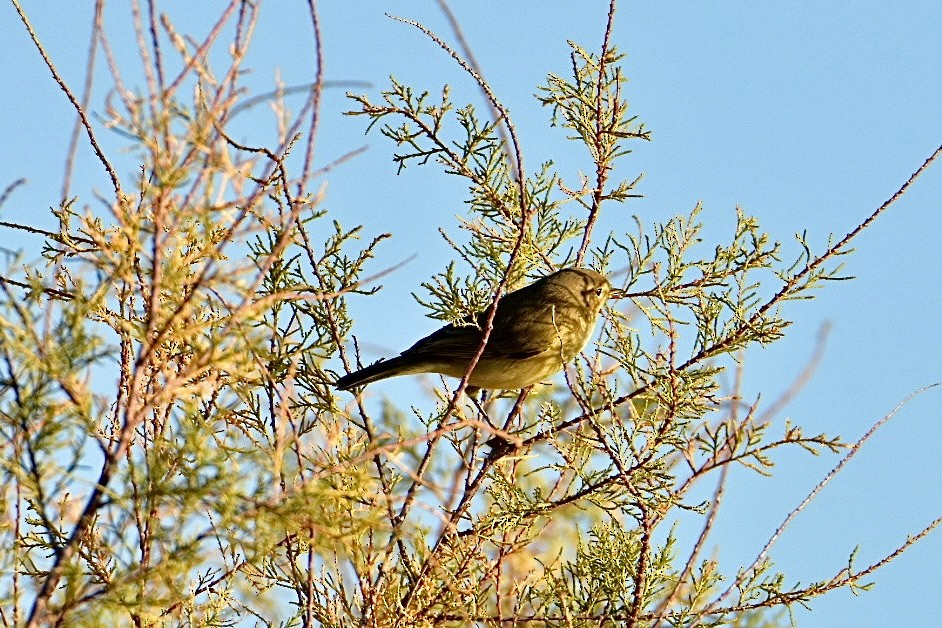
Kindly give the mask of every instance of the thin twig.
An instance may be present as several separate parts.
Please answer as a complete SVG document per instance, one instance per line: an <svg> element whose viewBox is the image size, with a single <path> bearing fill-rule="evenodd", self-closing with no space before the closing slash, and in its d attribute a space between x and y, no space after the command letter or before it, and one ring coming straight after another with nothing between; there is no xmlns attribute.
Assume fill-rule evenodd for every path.
<svg viewBox="0 0 942 628"><path fill-rule="evenodd" d="M900 402L888 413L876 422L850 449L831 471L826 474L808 494L784 519L771 535L752 563L747 568L740 570L738 575L729 586L705 608L697 612L697 617L690 626L694 628L705 617L709 616L738 587L749 577L753 574L756 568L765 561L772 547L795 518L800 513L806 508L829 482L834 479L847 463L855 457L861 450L864 444L885 424L913 399L931 389L942 385L942 383L934 383L919 389L911 393Z"/></svg>
<svg viewBox="0 0 942 628"><path fill-rule="evenodd" d="M594 226L600 212L604 193L604 189L611 167L607 162L607 157L603 157L602 147L604 130L602 124L602 96L606 80L607 64L610 47L610 39L613 27L616 7L616 0L610 0L606 26L599 60L598 79L596 87L595 118L595 132L594 136L596 167L596 182L592 195L592 203L583 233L583 237L576 258L576 265L582 265L589 244ZM615 107L619 104L616 98Z"/></svg>
<svg viewBox="0 0 942 628"><path fill-rule="evenodd" d="M297 184L296 196L301 196L306 188L313 169L314 153L321 106L321 98L324 87L325 66L319 17L317 11L316 0L308 0L309 13L314 41L315 71L315 80L311 89L310 108L310 119L304 156L304 161L300 178Z"/></svg>
<svg viewBox="0 0 942 628"><path fill-rule="evenodd" d="M167 99L171 98L188 74L205 55L228 20L231 16L236 7L242 4L241 0L230 0L229 4L222 13L203 42L191 56L187 59L187 63L170 85L163 91L162 96Z"/></svg>
<svg viewBox="0 0 942 628"><path fill-rule="evenodd" d="M27 183L27 179L23 178L19 178L6 186L0 195L0 207L1 209L12 193L19 187Z"/></svg>
<svg viewBox="0 0 942 628"><path fill-rule="evenodd" d="M490 86L476 70L444 41L423 25L413 20L398 17L387 13L386 15L392 19L411 25L424 33L452 57L476 82L487 98L493 108L499 112L498 122L506 125L514 153L514 158L509 164L513 170L519 189L519 195L521 207L521 231L527 222L524 218L528 215L528 201L525 182L525 171L521 147L509 114L504 106L497 98Z"/></svg>
<svg viewBox="0 0 942 628"><path fill-rule="evenodd" d="M87 55L85 74L85 80L81 102L81 106L83 110L87 109L91 98L97 47L97 43L100 36L101 19L104 8L104 0L96 0L90 40ZM82 128L81 118L77 116L71 133L67 150L60 199L66 200L69 196L70 184L73 171L79 136Z"/></svg>
<svg viewBox="0 0 942 628"><path fill-rule="evenodd" d="M114 169L106 157L97 140L94 132L82 106L59 74L33 29L18 0L11 0L30 37L50 71L54 79L74 107L80 119L95 153L109 175L114 189L116 203L123 202L123 194L118 177Z"/></svg>
<svg viewBox="0 0 942 628"><path fill-rule="evenodd" d="M462 57L467 60L468 65L479 77L483 77L483 71L478 63L471 47L465 38L463 30L458 20L445 0L437 0L440 9L445 16L462 52ZM492 119L503 122L496 126L501 137L501 143L504 148L504 154L509 156L511 146L519 154L516 139L512 135L509 120L504 111L498 108L492 94L482 87L479 81L479 86L485 97L485 101L491 112ZM523 164L516 161L508 159L512 174L518 182L522 179L522 170ZM524 193L521 189L521 199Z"/></svg>

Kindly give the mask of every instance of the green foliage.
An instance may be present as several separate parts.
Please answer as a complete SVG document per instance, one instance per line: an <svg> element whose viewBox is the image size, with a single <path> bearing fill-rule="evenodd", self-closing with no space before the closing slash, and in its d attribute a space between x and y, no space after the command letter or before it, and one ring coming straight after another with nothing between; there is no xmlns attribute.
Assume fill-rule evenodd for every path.
<svg viewBox="0 0 942 628"><path fill-rule="evenodd" d="M488 625L771 625L790 608L839 587L866 589L860 580L887 561L856 569L852 558L833 578L801 586L775 570L766 548L752 565L736 569L703 557L720 496L702 497L705 479L724 485L731 466L770 475L778 450L796 447L813 454L846 450L842 439L786 424L783 432L720 380L748 347L776 342L790 325L783 308L840 276L849 237L816 254L803 233L795 262L740 208L729 240L706 246L699 207L661 222L639 218L623 233L595 233L601 213L638 195L639 175L620 178L632 143L651 136L629 108L624 56L606 41L598 55L573 43L568 74L550 74L536 97L568 140L585 149L588 167L574 188L549 160L528 172L512 119L480 75L434 35L415 23L458 61L488 100L485 112L453 104L450 88L422 92L394 79L380 97L352 96L353 112L394 143L397 168L434 166L468 186L467 209L455 236L440 230L456 255L415 296L435 319L457 322L486 309L494 297L562 265L590 265L618 279L630 299L609 306L598 342L556 381L516 396L469 399L437 387L428 404L344 396L331 384L360 361L349 303L373 297L385 235L341 225L323 205L309 161L297 167L296 152L311 154L316 127L307 110L289 115L280 96L270 97L280 130L262 149L239 144L226 131L233 118L250 106L238 81L257 7L240 13L230 66L220 73L166 22L162 25L195 97L149 72L146 93L127 93L118 74L108 124L128 138L141 167L127 194L120 179L105 211L80 210L72 199L54 210L58 231L24 230L43 237L42 261L17 261L0 284L0 469L10 516L0 535L0 611L39 623L225 626L250 621L263 625L376 626ZM320 102L317 84L308 106Z"/></svg>

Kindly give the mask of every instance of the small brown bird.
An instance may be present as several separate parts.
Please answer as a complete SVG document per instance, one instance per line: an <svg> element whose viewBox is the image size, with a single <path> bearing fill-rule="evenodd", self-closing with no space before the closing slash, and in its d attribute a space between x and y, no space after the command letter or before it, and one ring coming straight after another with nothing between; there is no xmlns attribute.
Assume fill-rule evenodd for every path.
<svg viewBox="0 0 942 628"><path fill-rule="evenodd" d="M468 387L512 390L530 386L559 371L584 348L592 334L602 307L608 298L620 298L622 291L613 289L606 278L595 270L573 267L558 271L516 291L508 293L499 300L491 334L468 382ZM463 377L480 346L487 315L487 311L477 315L477 325L458 326L450 323L417 342L398 356L378 362L342 377L335 384L337 388L345 390L390 377L422 373L438 373L458 378Z"/></svg>

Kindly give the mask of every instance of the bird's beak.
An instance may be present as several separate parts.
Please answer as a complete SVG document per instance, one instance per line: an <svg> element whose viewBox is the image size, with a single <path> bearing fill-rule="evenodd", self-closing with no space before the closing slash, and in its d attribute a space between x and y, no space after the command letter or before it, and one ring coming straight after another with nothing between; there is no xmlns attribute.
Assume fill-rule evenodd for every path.
<svg viewBox="0 0 942 628"><path fill-rule="evenodd" d="M628 295L623 289L612 288L609 293L608 299L611 300L626 298Z"/></svg>

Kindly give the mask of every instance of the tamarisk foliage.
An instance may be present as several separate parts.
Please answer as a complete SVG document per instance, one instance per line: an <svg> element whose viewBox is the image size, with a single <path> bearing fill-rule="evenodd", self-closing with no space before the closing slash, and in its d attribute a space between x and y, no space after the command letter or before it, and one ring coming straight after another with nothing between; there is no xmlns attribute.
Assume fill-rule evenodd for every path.
<svg viewBox="0 0 942 628"><path fill-rule="evenodd" d="M94 208L71 196L53 209L57 230L4 222L3 227L43 241L39 258L14 259L0 281L0 467L7 518L0 532L0 616L8 625L303 625L307 626L692 625L758 624L836 588L866 589L870 574L938 525L935 521L874 565L839 564L830 579L803 584L777 571L769 553L779 529L751 566L721 566L709 556L708 538L732 465L769 475L779 449L855 454L861 444L774 423L764 407L721 385L721 373L739 368L743 350L780 340L798 310L792 303L843 277L841 261L856 236L909 186L847 235L819 251L804 234L792 254L740 208L726 242L705 243L699 206L660 223L639 217L604 232L638 194L640 174L627 175L632 147L652 136L629 106L625 57L612 43L613 0L598 52L576 44L537 90L533 108L584 154L587 174L562 173L548 158L532 162L510 114L468 55L415 21L400 20L452 57L486 105L457 104L449 86L415 88L392 78L386 88L349 96L350 113L391 141L398 169L427 167L454 177L468 190L466 211L455 228L440 226L455 255L425 281L416 297L434 318L455 323L487 309L495 298L563 265L586 265L607 273L631 298L609 304L598 340L560 377L529 390L472 399L440 379L424 403L337 392L332 383L361 362L350 304L375 299L382 275L397 270L370 225L346 227L325 204L324 179L354 154L322 159L314 147L320 119L340 112L322 109L321 22L311 2L314 84L251 97L242 84L260 5L232 0L202 39L184 35L151 4L133 12L144 86L126 80L112 50L99 3L92 49L104 52L113 84L102 127L61 77L17 2L23 26L71 102L113 191ZM275 137L250 146L231 130L262 101L275 112ZM113 130L127 138L136 167L127 175L102 148L98 136ZM291 113L286 98L301 91L304 105ZM704 501L704 483L719 487Z"/></svg>

